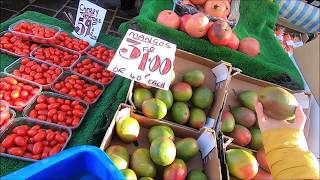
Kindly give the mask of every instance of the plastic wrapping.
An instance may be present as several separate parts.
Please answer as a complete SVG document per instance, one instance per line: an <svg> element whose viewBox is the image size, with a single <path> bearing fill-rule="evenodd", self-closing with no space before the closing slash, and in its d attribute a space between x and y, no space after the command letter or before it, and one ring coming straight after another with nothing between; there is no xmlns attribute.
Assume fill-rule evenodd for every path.
<svg viewBox="0 0 320 180"><path fill-rule="evenodd" d="M97 42L95 46L93 47L86 48L88 49L85 51L85 54L90 58L100 62L106 65L109 65L110 63L104 61L88 53L88 51L92 48L96 47L100 45L102 45L111 50L117 51L115 49L108 46L102 43Z"/></svg>

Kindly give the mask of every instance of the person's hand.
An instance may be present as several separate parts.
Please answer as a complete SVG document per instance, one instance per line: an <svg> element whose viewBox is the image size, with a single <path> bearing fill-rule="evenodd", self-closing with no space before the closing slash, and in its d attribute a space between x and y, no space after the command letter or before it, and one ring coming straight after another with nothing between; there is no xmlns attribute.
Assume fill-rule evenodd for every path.
<svg viewBox="0 0 320 180"><path fill-rule="evenodd" d="M296 128L301 130L302 132L306 121L306 115L305 115L301 106L298 106L295 111L295 116L296 116L295 120L292 120L292 122L284 121L283 121L272 119L264 115L263 111L263 107L261 103L259 102L255 104L255 108L257 116L259 126L261 131L265 131L269 129L282 128Z"/></svg>

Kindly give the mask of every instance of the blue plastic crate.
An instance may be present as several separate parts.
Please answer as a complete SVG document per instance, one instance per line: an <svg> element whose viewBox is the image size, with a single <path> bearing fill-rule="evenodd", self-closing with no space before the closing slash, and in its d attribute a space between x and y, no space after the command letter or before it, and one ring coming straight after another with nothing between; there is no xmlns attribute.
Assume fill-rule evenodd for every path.
<svg viewBox="0 0 320 180"><path fill-rule="evenodd" d="M125 179L123 175L112 162L110 158L101 150L94 146L90 146L86 145L84 146L79 146L68 149L61 152L51 157L47 158L25 167L8 175L0 178L4 180L21 179L57 179L62 180L66 179L89 180L120 180Z"/></svg>

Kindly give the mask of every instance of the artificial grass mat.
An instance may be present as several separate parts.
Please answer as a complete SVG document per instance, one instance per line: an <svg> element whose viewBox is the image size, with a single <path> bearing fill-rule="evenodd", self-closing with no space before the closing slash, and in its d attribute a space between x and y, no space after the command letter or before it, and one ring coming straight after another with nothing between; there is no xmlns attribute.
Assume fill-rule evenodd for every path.
<svg viewBox="0 0 320 180"><path fill-rule="evenodd" d="M145 0L138 16L126 23L121 24L119 31L124 35L128 28L136 29L146 33L166 40L173 43L177 44L177 48L182 49L207 58L217 61L223 60L232 63L233 66L242 70L244 74L260 79L267 80L292 89L303 89L303 82L299 73L292 62L275 37L273 30L277 21L278 10L279 10L278 4L268 0L240 0L240 19L234 30L240 39L250 36L255 38L260 42L261 54L255 57L250 57L242 53L223 47L213 46L208 40L192 38L185 33L177 30L167 28L155 22L160 11L173 8L173 0Z"/></svg>
<svg viewBox="0 0 320 180"><path fill-rule="evenodd" d="M87 113L85 118L77 129L73 131L72 137L66 148L69 148L75 146L88 144L91 145L99 146L110 123L116 111L119 104L124 102L126 97L127 92L129 87L130 81L124 78L117 76L110 85L106 88L104 92L100 98L95 104L91 105L89 110ZM1 32L8 29L9 25L21 19L30 19L38 22L55 25L61 27L64 31L71 32L72 28L67 22L56 19L36 12L26 12L18 16L0 24L0 28ZM23 167L31 163L29 162L13 159L2 157L0 157L0 177L10 173ZM101 34L98 41L114 48L118 47L121 41L121 39L111 36ZM2 53L0 55L0 70L3 71L5 67L18 58L6 55Z"/></svg>

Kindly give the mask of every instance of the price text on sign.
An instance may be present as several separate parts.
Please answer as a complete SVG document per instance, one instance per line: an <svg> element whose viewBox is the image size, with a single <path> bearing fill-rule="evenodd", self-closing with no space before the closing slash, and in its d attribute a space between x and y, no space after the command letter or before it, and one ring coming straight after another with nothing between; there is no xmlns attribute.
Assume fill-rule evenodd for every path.
<svg viewBox="0 0 320 180"><path fill-rule="evenodd" d="M84 40L88 41L92 47L96 42L100 33L101 28L105 18L106 10L86 0L80 0L79 3L76 20L75 23L75 28L73 34L77 37Z"/></svg>
<svg viewBox="0 0 320 180"><path fill-rule="evenodd" d="M156 37L151 36L147 34L136 31L129 29L126 34L117 51L111 63L108 68L108 70L113 72L122 76L147 85L162 89L168 90L170 85L173 74L173 64L175 57L176 45Z"/></svg>

